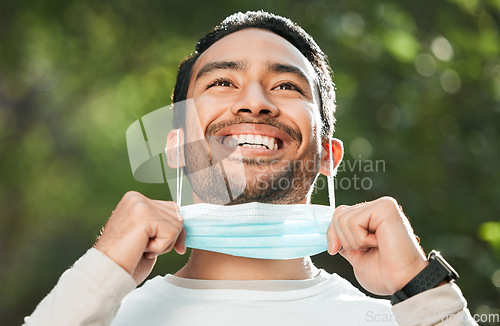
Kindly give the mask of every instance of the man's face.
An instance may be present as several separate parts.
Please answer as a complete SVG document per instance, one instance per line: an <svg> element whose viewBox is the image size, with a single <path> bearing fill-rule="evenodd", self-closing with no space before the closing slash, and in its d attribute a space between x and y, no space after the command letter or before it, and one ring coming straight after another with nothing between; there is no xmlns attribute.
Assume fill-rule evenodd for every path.
<svg viewBox="0 0 500 326"><path fill-rule="evenodd" d="M195 109L187 112L186 120L185 143L204 137L207 141L208 155L186 151L186 169L198 171L204 166L218 163L218 157L223 158L223 172L226 180L225 185L215 185L209 174L191 179L194 191L201 201L219 203L213 196L218 186L224 191L229 188L234 189L242 188L238 198L231 198L232 204L253 201L280 203L305 203L318 172L321 151L319 101L315 85L315 72L308 60L290 43L276 34L261 29L245 29L229 35L216 42L201 55L194 65L187 95L193 101ZM243 164L244 173L240 168Z"/></svg>

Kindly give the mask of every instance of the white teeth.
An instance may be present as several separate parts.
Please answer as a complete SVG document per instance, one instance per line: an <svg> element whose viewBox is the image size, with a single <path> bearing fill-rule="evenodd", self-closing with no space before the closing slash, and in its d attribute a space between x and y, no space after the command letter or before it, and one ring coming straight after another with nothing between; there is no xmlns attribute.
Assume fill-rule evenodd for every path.
<svg viewBox="0 0 500 326"><path fill-rule="evenodd" d="M274 149L276 143L274 138L266 137L264 137L268 139L264 140L265 141L267 142L269 149Z"/></svg>
<svg viewBox="0 0 500 326"><path fill-rule="evenodd" d="M249 135L246 135L246 141L244 141L250 144L254 144L256 143L255 139L255 135L251 134L247 134Z"/></svg>
<svg viewBox="0 0 500 326"><path fill-rule="evenodd" d="M260 135L255 135L253 143L256 144L263 144L263 137Z"/></svg>
<svg viewBox="0 0 500 326"><path fill-rule="evenodd" d="M236 136L238 140L238 144L244 144L246 141L246 136L244 135L236 135Z"/></svg>
<svg viewBox="0 0 500 326"><path fill-rule="evenodd" d="M244 143L246 144L241 145L241 147L256 148L266 148L265 146L261 145L254 144L250 144Z"/></svg>
<svg viewBox="0 0 500 326"><path fill-rule="evenodd" d="M224 144L228 146L237 146L239 145L243 147L256 148L265 148L273 150L278 150L278 140L274 138L260 135L250 134L239 134L237 135L232 135L228 137L224 140Z"/></svg>

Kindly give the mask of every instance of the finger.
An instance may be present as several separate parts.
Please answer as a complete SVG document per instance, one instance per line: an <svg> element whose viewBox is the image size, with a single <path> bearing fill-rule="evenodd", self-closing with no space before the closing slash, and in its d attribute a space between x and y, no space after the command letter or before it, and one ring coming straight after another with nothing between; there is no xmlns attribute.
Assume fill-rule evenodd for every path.
<svg viewBox="0 0 500 326"><path fill-rule="evenodd" d="M357 206L347 206L343 205L336 208L335 212L332 218L333 225L338 238L341 244L341 247L347 249L353 249L355 245L354 239L349 231L349 227L348 223L350 218L357 209Z"/></svg>
<svg viewBox="0 0 500 326"><path fill-rule="evenodd" d="M353 239L348 230L346 229L347 227L341 224L338 218L333 223L334 225L335 231L338 237L342 247L342 249L353 249L354 245L353 244Z"/></svg>
<svg viewBox="0 0 500 326"><path fill-rule="evenodd" d="M333 224L333 220L332 220L328 227L327 234L328 248L328 252L331 256L335 254L339 251L341 247L341 243L336 233L335 228Z"/></svg>
<svg viewBox="0 0 500 326"><path fill-rule="evenodd" d="M171 221L165 220L155 221L153 228L156 229L150 233L152 235L144 251L148 253L153 253L159 255L167 252L171 250L180 233L181 233L182 228L177 225L174 225Z"/></svg>
<svg viewBox="0 0 500 326"><path fill-rule="evenodd" d="M184 227L183 226L182 230L175 243L174 248L177 253L182 255L185 254L186 250L185 239L186 241L186 232Z"/></svg>
<svg viewBox="0 0 500 326"><path fill-rule="evenodd" d="M373 209L371 207L373 202L368 202L355 205L344 210L341 214L336 217L338 224L350 246L351 247L345 246L347 249L364 249L377 246L377 240L374 232L375 228L371 225Z"/></svg>
<svg viewBox="0 0 500 326"><path fill-rule="evenodd" d="M351 216L348 221L345 228L343 229L345 233L349 234L349 238L353 245L353 249L365 249L379 246L378 245L377 240L375 233L369 232L369 221L370 217L366 215L365 216L362 211L355 215Z"/></svg>
<svg viewBox="0 0 500 326"><path fill-rule="evenodd" d="M393 243L397 246L398 241L396 241L402 233L406 233L405 224L402 219L402 214L396 202L392 198L384 197L367 203L355 218L355 224L358 225L356 232L356 235L365 246L372 247L378 247L385 244ZM384 241L380 242L379 243L379 239Z"/></svg>
<svg viewBox="0 0 500 326"><path fill-rule="evenodd" d="M344 205L340 205L336 207L330 224L327 233L329 244L328 242L329 254L334 255L342 249L344 245L347 245L347 242L341 231L339 227L338 222L339 217L347 213L351 208L351 206Z"/></svg>

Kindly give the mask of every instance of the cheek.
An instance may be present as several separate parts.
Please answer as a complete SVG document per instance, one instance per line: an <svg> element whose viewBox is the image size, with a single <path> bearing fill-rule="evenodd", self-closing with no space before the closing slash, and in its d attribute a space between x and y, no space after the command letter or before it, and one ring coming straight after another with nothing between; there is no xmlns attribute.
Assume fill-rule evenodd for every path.
<svg viewBox="0 0 500 326"><path fill-rule="evenodd" d="M312 142L317 142L319 136L319 132L321 124L321 118L318 109L314 106L308 103L307 105L292 105L289 103L283 103L280 107L280 111L283 116L288 120L293 122L302 134L303 142L311 143Z"/></svg>
<svg viewBox="0 0 500 326"><path fill-rule="evenodd" d="M319 142L321 141L320 132L321 132L322 122L321 117L319 111L316 107L311 107L307 112L303 113L302 120L303 122L308 124L307 128L310 140L314 142Z"/></svg>
<svg viewBox="0 0 500 326"><path fill-rule="evenodd" d="M212 122L223 115L228 112L231 106L231 102L227 99L216 98L212 96L207 95L203 95L194 99L195 110L192 110L197 119L198 123L202 130L206 130L206 127Z"/></svg>

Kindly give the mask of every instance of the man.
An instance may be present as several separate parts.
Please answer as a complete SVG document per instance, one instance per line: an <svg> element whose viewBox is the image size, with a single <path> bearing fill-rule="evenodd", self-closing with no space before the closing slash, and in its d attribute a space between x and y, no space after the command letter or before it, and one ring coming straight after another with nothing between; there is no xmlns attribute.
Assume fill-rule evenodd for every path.
<svg viewBox="0 0 500 326"><path fill-rule="evenodd" d="M31 317L25 318L26 325L175 325L292 324L389 325L398 324L474 324L458 287L452 282L453 272L434 256L427 260L407 220L394 199L386 197L353 206L340 206L335 209L327 231L328 253L339 253L351 263L358 281L367 291L382 295L396 295L392 313L389 301L367 298L342 278L317 269L308 257L289 259L255 259L194 248L187 264L174 275L155 278L136 291L130 292L150 274L158 256L174 249L181 255L185 252L186 229L179 208L175 203L153 200L133 191L123 197L107 223L96 245L62 276L54 290L41 302ZM181 64L173 97L176 129L168 135L167 150L176 153L177 161L170 154L169 167L184 167L190 179L196 203L235 205L236 213L240 204L255 202L271 204L308 204L318 172L329 176L340 162L343 150L340 141L333 139L334 88L325 56L309 35L287 19L263 12L248 12L230 16L198 42L195 54ZM228 148L238 151L242 159L226 161L224 184L210 184L211 174L194 177L194 170L206 171L218 152ZM182 150L193 138L194 131L189 127L191 111L175 108L175 104L188 99L193 104L207 149L207 155ZM223 202L218 193L236 186L242 193ZM302 180L287 187L270 187L281 180ZM267 136L266 144L240 140ZM313 171L296 162L315 162ZM235 172L237 164L244 164L244 176ZM436 277L442 270L448 271L446 277ZM417 284L422 277L433 280Z"/></svg>

